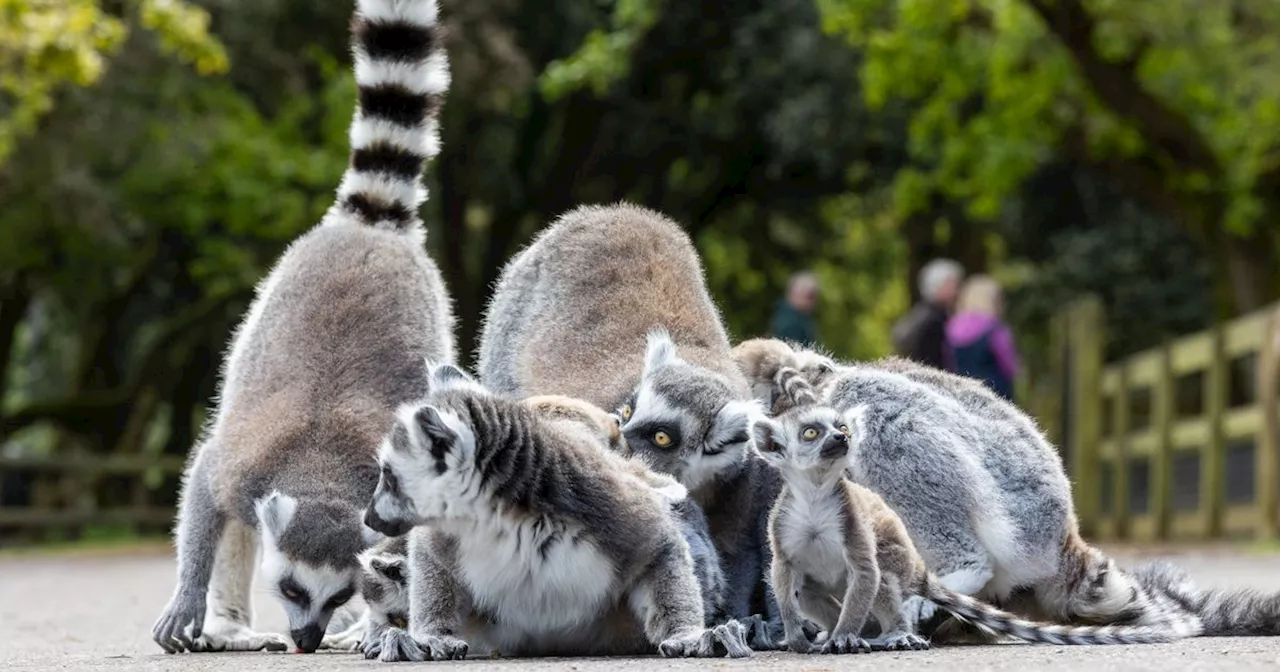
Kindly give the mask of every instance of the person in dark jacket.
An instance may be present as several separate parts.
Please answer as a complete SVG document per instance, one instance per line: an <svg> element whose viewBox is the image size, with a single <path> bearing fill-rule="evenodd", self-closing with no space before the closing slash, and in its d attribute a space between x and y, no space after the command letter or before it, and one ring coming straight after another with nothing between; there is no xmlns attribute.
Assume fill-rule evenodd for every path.
<svg viewBox="0 0 1280 672"><path fill-rule="evenodd" d="M936 259L927 263L919 273L920 302L893 326L892 337L898 355L938 369L950 370L950 357L946 341L946 322L953 307L964 272L959 263L949 259Z"/></svg>
<svg viewBox="0 0 1280 672"><path fill-rule="evenodd" d="M771 336L811 348L818 345L814 312L818 296L818 283L815 275L810 272L803 272L793 275L788 284L786 296L778 303L770 323L769 332Z"/></svg>
<svg viewBox="0 0 1280 672"><path fill-rule="evenodd" d="M983 381L997 393L1009 400L1013 401L1013 386L1019 367L1019 358L1011 331L1002 320L1003 302L1001 289L996 281L988 276L978 275L966 281L960 293L956 314L949 320L946 328L947 340L952 353L955 373Z"/></svg>

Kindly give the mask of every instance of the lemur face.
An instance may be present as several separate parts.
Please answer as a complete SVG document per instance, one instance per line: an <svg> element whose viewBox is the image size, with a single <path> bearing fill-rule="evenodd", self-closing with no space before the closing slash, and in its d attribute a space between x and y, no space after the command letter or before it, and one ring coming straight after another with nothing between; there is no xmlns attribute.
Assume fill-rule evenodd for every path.
<svg viewBox="0 0 1280 672"><path fill-rule="evenodd" d="M673 475L688 489L693 490L710 481L725 470L743 462L750 447L749 425L752 419L762 416L758 402L736 399L728 383L719 375L681 360L676 353L676 346L664 332L650 335L641 381L631 399L618 410L628 451L642 457L653 469Z"/></svg>
<svg viewBox="0 0 1280 672"><path fill-rule="evenodd" d="M848 460L850 448L855 437L853 429L837 410L827 405L809 405L795 408L775 418L757 421L752 428L755 448L766 462L784 472L807 472L819 475L830 473L843 473Z"/></svg>

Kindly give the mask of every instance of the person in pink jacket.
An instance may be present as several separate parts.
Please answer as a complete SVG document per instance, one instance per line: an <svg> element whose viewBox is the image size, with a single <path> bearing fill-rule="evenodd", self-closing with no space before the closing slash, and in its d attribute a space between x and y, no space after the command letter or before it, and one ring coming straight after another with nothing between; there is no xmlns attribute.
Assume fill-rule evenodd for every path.
<svg viewBox="0 0 1280 672"><path fill-rule="evenodd" d="M1000 287L994 279L984 275L975 275L967 280L961 289L956 312L947 322L946 335L951 355L950 368L956 373L980 380L1006 399L1013 400L1013 383L1016 378L1020 363L1018 354L1011 331L1003 321L1003 299Z"/></svg>

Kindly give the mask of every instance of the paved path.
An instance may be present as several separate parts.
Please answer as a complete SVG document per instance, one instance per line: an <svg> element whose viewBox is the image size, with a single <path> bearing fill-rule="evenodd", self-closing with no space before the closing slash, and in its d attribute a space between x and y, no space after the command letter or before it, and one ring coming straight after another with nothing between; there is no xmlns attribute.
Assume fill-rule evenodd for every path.
<svg viewBox="0 0 1280 672"><path fill-rule="evenodd" d="M149 639L150 627L173 588L174 560L163 550L0 557L0 670L282 670L293 669L326 670L387 668L350 654L220 654L165 656ZM1280 637L1240 639L1194 639L1172 644L1117 647L1062 647L1018 644L840 657L759 654L745 661L648 659L515 661L476 660L459 663L432 663L473 671L574 670L580 672L626 672L651 669L820 671L835 670L988 670L1019 672L1034 670L1157 670L1162 671L1280 669ZM1280 591L1280 554L1243 553L1208 549L1174 558L1206 585L1246 585ZM279 608L260 591L257 597L260 622L279 631L285 620ZM1117 556L1128 562L1133 556L1118 551Z"/></svg>

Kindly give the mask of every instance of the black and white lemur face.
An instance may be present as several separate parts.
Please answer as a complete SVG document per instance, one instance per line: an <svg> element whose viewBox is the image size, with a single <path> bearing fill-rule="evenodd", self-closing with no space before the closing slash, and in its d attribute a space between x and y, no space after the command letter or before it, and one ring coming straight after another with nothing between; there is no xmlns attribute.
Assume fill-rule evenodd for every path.
<svg viewBox="0 0 1280 672"><path fill-rule="evenodd" d="M686 362L679 357L675 345L665 332L656 332L649 337L642 377L630 401L619 410L628 449L643 458L653 469L673 475L690 490L696 489L743 462L747 456L751 442L748 430L753 419L763 415L756 401L736 399L728 383L716 373Z"/></svg>

